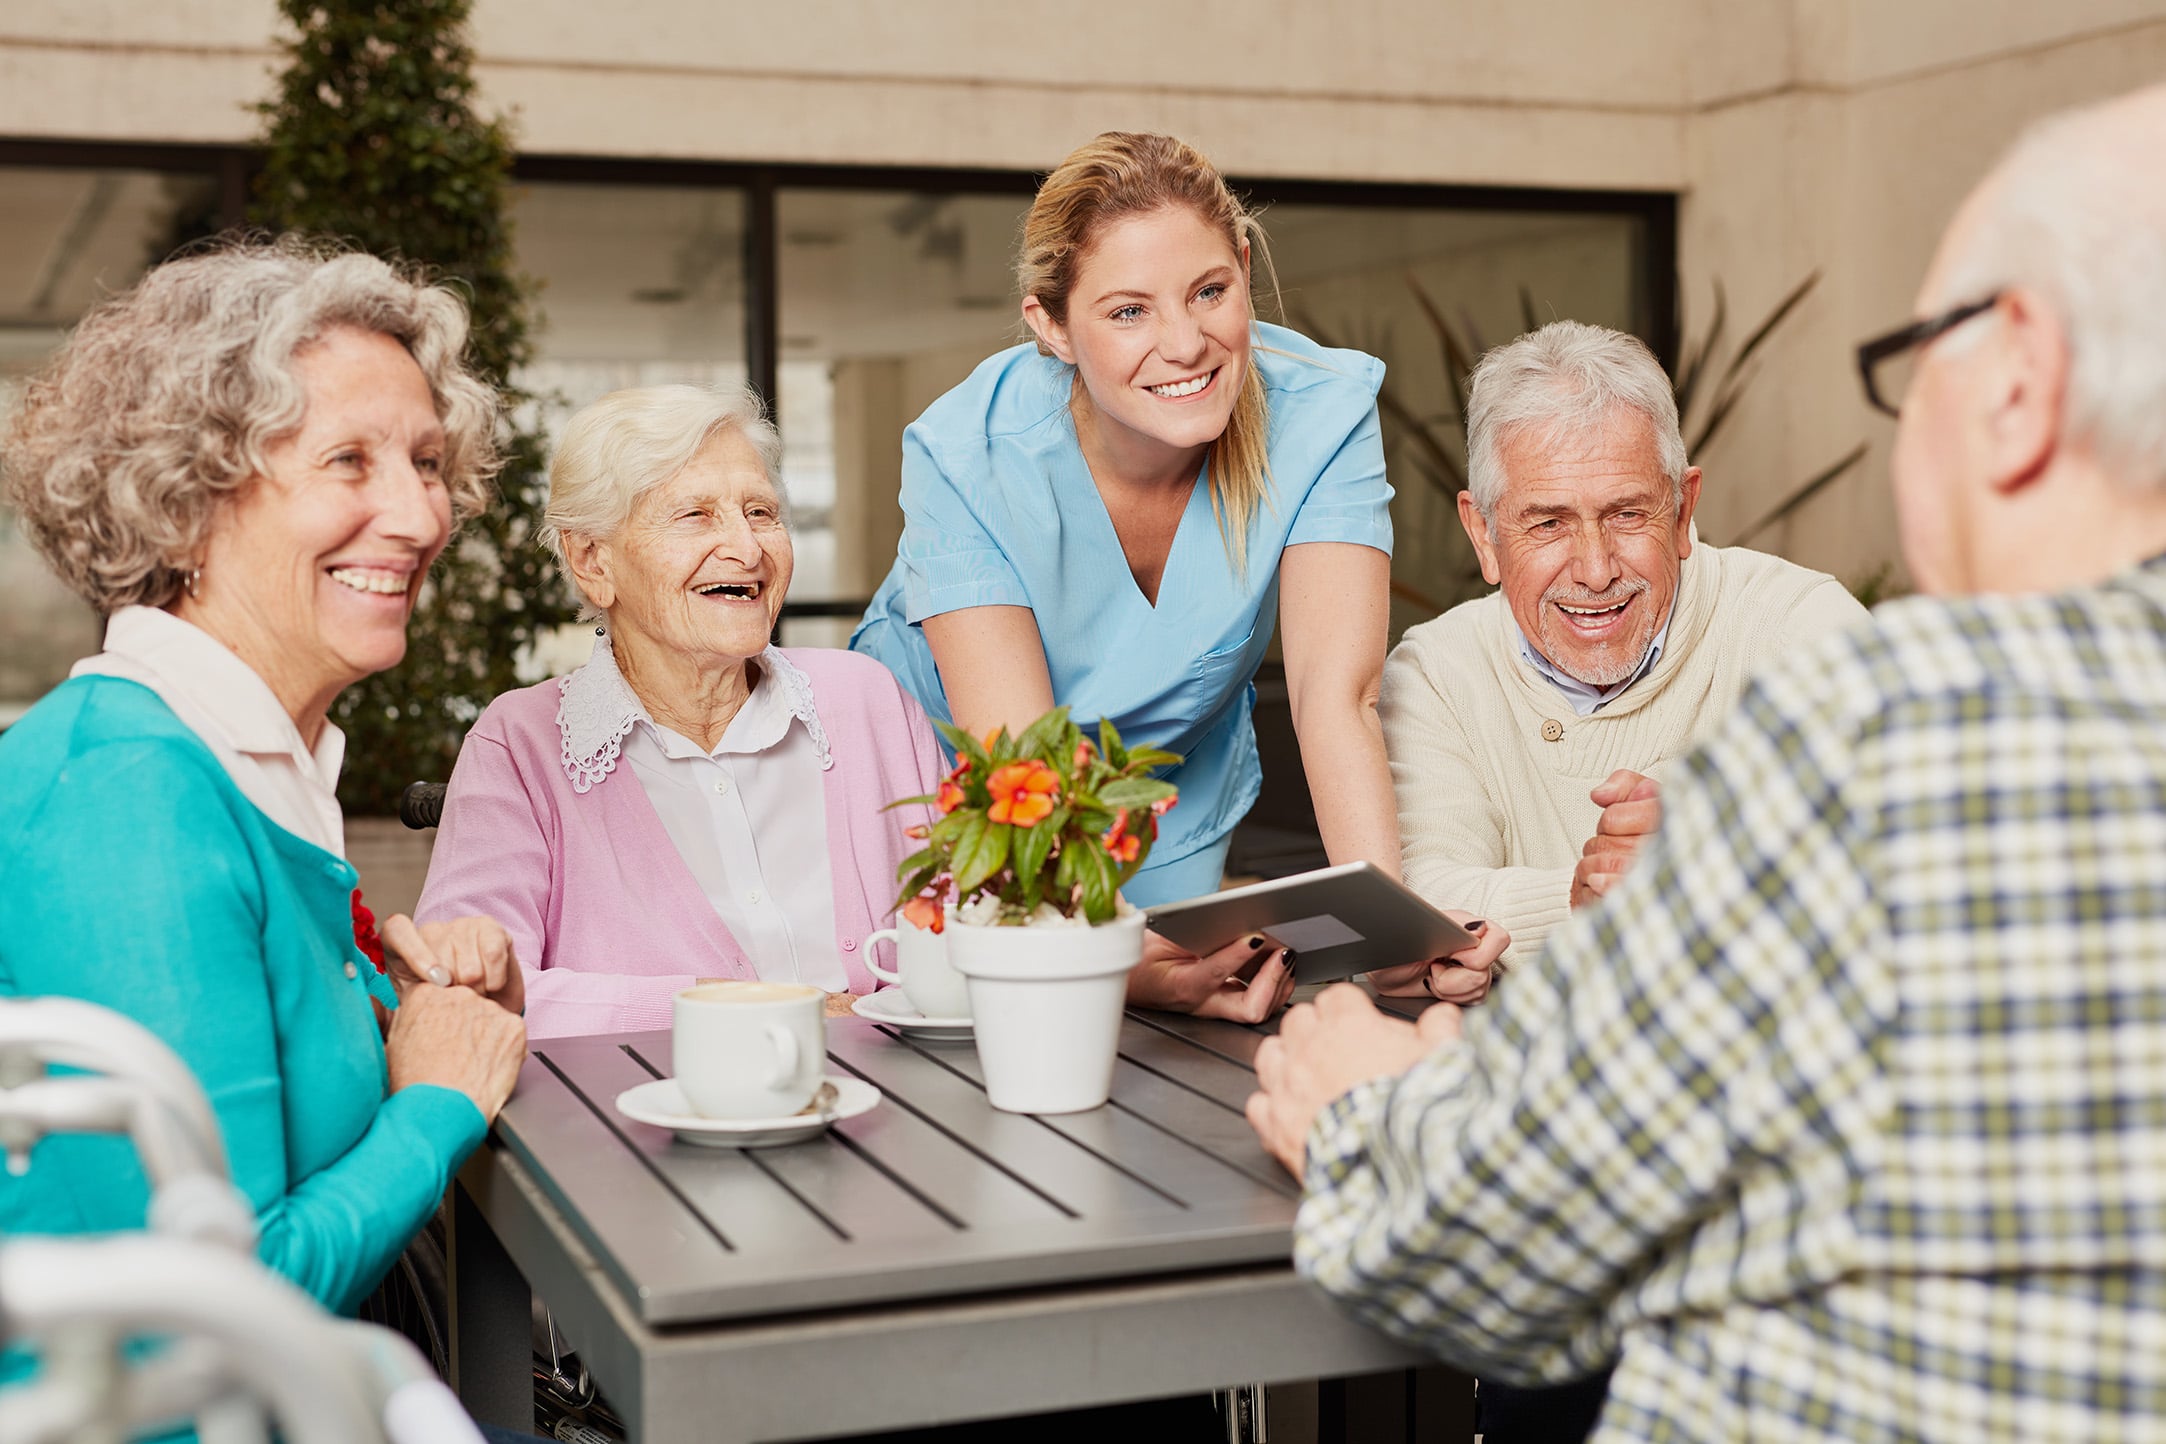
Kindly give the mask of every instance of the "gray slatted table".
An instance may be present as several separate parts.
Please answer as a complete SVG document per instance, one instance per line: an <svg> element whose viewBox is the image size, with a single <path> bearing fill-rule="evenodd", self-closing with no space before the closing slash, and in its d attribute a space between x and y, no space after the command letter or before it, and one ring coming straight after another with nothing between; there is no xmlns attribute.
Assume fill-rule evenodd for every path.
<svg viewBox="0 0 2166 1444"><path fill-rule="evenodd" d="M1241 1114L1261 1033L1232 1025L1140 1012L1125 1021L1112 1103L1088 1114L1026 1118L990 1109L972 1045L915 1041L855 1018L829 1019L830 1067L876 1084L883 1104L809 1143L745 1152L692 1147L615 1112L616 1094L671 1070L667 1032L541 1042L491 1137L461 1174L453 1206L454 1372L462 1397L487 1422L531 1428L525 1313L528 1281L641 1441L790 1439L1189 1393L1235 1384L1368 1373L1429 1362L1348 1320L1290 1270L1290 1231L1299 1191L1256 1142Z"/></svg>

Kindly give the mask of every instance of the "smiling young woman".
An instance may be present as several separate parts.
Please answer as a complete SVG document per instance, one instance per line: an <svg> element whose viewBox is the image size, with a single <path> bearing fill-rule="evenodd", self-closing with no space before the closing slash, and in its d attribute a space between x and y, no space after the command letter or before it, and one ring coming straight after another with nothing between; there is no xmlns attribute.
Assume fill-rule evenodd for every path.
<svg viewBox="0 0 2166 1444"><path fill-rule="evenodd" d="M1391 530L1377 402L1382 363L1255 320L1251 294L1263 233L1212 166L1194 147L1162 134L1107 133L1074 152L1047 177L1026 219L1018 268L1022 313L1035 341L993 355L905 431L902 501L906 522L897 560L850 645L887 663L930 712L979 733L1001 724L1017 730L1057 702L1187 759L1173 774L1183 798L1126 897L1142 906L1212 891L1220 881L1231 831L1259 793L1249 684L1270 643L1276 605L1293 713L1326 850L1334 863L1364 858L1396 876L1400 848L1376 701L1387 637ZM1245 993L1237 982L1205 998L1203 1010L1262 1015L1283 976L1275 959ZM1137 1002L1192 1005L1168 970L1139 969Z"/></svg>

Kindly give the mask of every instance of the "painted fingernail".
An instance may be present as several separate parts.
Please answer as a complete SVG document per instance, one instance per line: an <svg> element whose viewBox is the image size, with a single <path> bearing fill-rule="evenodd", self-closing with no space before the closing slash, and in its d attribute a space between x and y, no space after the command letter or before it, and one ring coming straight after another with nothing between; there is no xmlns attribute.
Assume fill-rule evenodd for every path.
<svg viewBox="0 0 2166 1444"><path fill-rule="evenodd" d="M1266 940L1262 935L1250 935L1246 940L1245 944L1248 950L1252 952L1258 951L1265 946Z"/></svg>
<svg viewBox="0 0 2166 1444"><path fill-rule="evenodd" d="M1280 960L1284 966L1291 972L1299 954L1291 948L1281 949Z"/></svg>
<svg viewBox="0 0 2166 1444"><path fill-rule="evenodd" d="M1485 919L1474 919L1465 925L1468 932L1477 934L1485 930L1488 925Z"/></svg>

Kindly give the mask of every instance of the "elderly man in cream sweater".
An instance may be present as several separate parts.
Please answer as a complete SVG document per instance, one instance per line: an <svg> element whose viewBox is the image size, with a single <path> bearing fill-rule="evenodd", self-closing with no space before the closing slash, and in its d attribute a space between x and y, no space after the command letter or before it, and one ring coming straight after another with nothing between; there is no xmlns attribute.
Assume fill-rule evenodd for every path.
<svg viewBox="0 0 2166 1444"><path fill-rule="evenodd" d="M1623 333L1565 320L1487 353L1470 378L1468 491L1459 496L1460 516L1494 592L1408 631L1385 667L1381 706L1400 819L1406 882L1437 904L1470 909L1510 929L1513 959L1529 960L1569 910L1603 893L1660 820L1659 767L1706 735L1734 705L1751 673L1772 657L1864 620L1866 612L1835 579L1755 551L1702 544L1691 526L1702 474L1688 463L1670 383L1644 344ZM1424 968L1381 976L1388 991L1422 991L1436 974Z"/></svg>

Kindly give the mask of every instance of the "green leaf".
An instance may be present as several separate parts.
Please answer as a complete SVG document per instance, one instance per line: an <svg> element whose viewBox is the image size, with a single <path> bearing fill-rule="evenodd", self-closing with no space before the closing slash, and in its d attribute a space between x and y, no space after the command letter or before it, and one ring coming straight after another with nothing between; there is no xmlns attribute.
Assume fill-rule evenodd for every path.
<svg viewBox="0 0 2166 1444"><path fill-rule="evenodd" d="M938 867L934 866L921 869L905 880L891 911L898 911L911 900L919 895L931 884L938 874Z"/></svg>
<svg viewBox="0 0 2166 1444"><path fill-rule="evenodd" d="M1081 854L1076 865L1083 887L1083 899L1085 914L1093 924L1110 920L1116 913L1117 875L1111 859L1102 849L1094 845L1083 845L1073 850Z"/></svg>
<svg viewBox="0 0 2166 1444"><path fill-rule="evenodd" d="M980 777L989 769L989 759L986 750L979 740L963 729L950 722L934 719L934 725L959 759L970 761Z"/></svg>
<svg viewBox="0 0 2166 1444"><path fill-rule="evenodd" d="M1016 745L1016 754L1020 757L1042 756L1064 766L1067 759L1058 754L1058 744L1067 725L1069 708L1064 705L1046 712L1027 727Z"/></svg>
<svg viewBox="0 0 2166 1444"><path fill-rule="evenodd" d="M984 822L982 826L976 830L966 829L954 853L954 875L958 898L968 898L1007 863L1014 828L1010 825Z"/></svg>
<svg viewBox="0 0 2166 1444"><path fill-rule="evenodd" d="M900 878L915 869L928 868L937 869L940 859L935 850L929 847L920 850L903 860L897 867L896 876Z"/></svg>
<svg viewBox="0 0 2166 1444"><path fill-rule="evenodd" d="M1106 763L1117 771L1125 768L1128 764L1127 754L1120 735L1110 719L1101 718L1099 722L1099 749Z"/></svg>
<svg viewBox="0 0 2166 1444"><path fill-rule="evenodd" d="M1068 823L1070 815L1069 808L1060 807L1036 826L1018 831L1012 846L1013 869L1018 880L1034 879L1041 872L1054 842Z"/></svg>
<svg viewBox="0 0 2166 1444"><path fill-rule="evenodd" d="M1128 760L1128 766L1154 769L1176 766L1182 762L1183 756L1153 747L1141 747L1130 750Z"/></svg>
<svg viewBox="0 0 2166 1444"><path fill-rule="evenodd" d="M936 794L921 795L898 799L883 806L880 811L891 811L896 808L913 805L934 805L938 799Z"/></svg>
<svg viewBox="0 0 2166 1444"><path fill-rule="evenodd" d="M1146 810L1155 802L1177 796L1177 790L1172 784L1148 778L1134 777L1118 779L1107 784L1099 790L1097 800L1107 808L1126 808L1133 812Z"/></svg>

